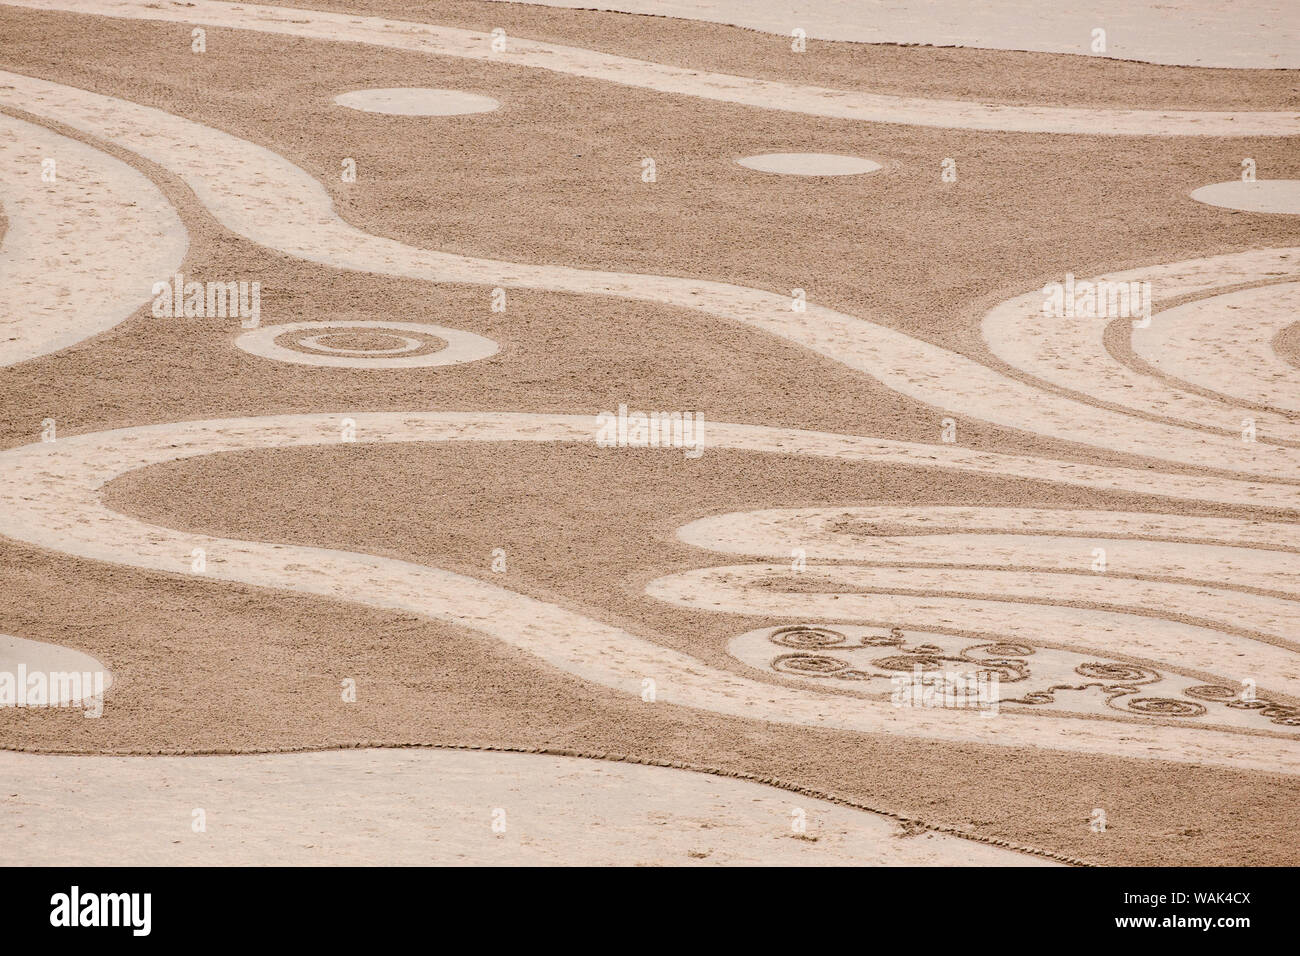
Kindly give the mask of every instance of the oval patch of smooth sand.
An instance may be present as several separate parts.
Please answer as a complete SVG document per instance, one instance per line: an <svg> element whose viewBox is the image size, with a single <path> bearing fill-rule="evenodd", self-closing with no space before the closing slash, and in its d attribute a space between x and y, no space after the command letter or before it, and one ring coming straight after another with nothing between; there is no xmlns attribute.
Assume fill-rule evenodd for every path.
<svg viewBox="0 0 1300 956"><path fill-rule="evenodd" d="M1191 193L1191 198L1206 204L1243 211L1295 215L1300 214L1300 180L1258 180L1253 182L1233 181L1214 184L1198 188Z"/></svg>
<svg viewBox="0 0 1300 956"><path fill-rule="evenodd" d="M99 660L81 651L65 646L0 634L0 675L11 675L18 684L20 669L26 677L43 674L50 692L46 706L67 707L92 704L112 683L111 673ZM77 679L60 681L54 675L67 675Z"/></svg>
<svg viewBox="0 0 1300 956"><path fill-rule="evenodd" d="M837 154L815 153L771 153L744 157L736 161L741 165L757 171L788 175L811 176L835 176L858 175L873 172L882 168L882 164L860 157Z"/></svg>
<svg viewBox="0 0 1300 956"><path fill-rule="evenodd" d="M456 90L427 88L387 88L351 91L335 97L335 103L349 108L367 112L409 116L452 116L488 112L500 108L500 102L490 97Z"/></svg>

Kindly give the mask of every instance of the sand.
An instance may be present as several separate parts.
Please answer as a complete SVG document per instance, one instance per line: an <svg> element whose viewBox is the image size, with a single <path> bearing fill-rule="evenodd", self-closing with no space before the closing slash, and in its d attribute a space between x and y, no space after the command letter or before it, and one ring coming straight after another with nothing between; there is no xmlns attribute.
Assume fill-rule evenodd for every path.
<svg viewBox="0 0 1300 956"><path fill-rule="evenodd" d="M526 0L547 6L618 11L627 13L710 21L788 36L797 27L809 38L838 42L923 44L1100 56L1165 64L1239 68L1300 68L1300 19L1284 0L1253 0L1228 9L1212 0L1183 0L1174 6L1149 0L1093 2L1084 9L1064 4L1044 4L1026 0L999 0L974 7L960 0L895 0L886 4L873 4L868 12L851 0L560 0ZM1101 27L1108 31L1105 51L1093 51L1093 29Z"/></svg>
<svg viewBox="0 0 1300 956"><path fill-rule="evenodd" d="M1244 416L1254 418L1257 425L1275 437L1293 440L1300 436L1293 417L1261 410L1271 408L1290 413L1300 412L1300 376L1278 351L1275 343L1300 313L1300 287L1296 283L1258 287L1191 302L1162 312L1149 328L1133 330L1132 353L1158 373L1217 396L1230 396Z"/></svg>
<svg viewBox="0 0 1300 956"><path fill-rule="evenodd" d="M1247 155L1287 176L1285 141L1224 142L1211 136L1152 141L978 132L996 105L1019 100L1010 128L1114 132L1117 114L1136 106L1149 134L1191 132L1190 116L1150 125L1155 112L1210 114L1287 109L1267 78L1169 80L1135 64L1080 67L1102 82L1075 93L1046 84L1021 54L1001 57L1010 97L987 91L954 108L919 49L912 69L872 79L904 103L828 96L872 76L841 50L747 93L734 79L776 73L756 38L701 24L664 27L695 40L656 66L611 15L502 10L512 23L556 17L539 50L514 27L504 57L473 49L493 24L462 3L439 51L289 35L211 28L208 60L194 61L176 24L6 9L5 107L130 165L156 184L191 232L190 274L264 279L266 327L292 355L347 359L352 368L267 360L237 349L238 322L151 320L146 289L117 331L6 371L5 495L6 630L91 653L119 675L99 721L72 714L0 714L6 745L49 751L167 753L420 743L567 747L732 770L1071 859L1125 863L1290 860L1295 733L1282 718L1293 680L1294 422L1269 391L1287 357L1294 238L1281 218L1199 206L1186 194ZM787 624L826 626L856 637L901 625L909 649L929 643L958 658L979 646L1026 647L1032 703L1006 698L1000 716L896 710L859 688L773 664L782 651L743 658ZM725 569L677 532L702 519L782 506L842 509L887 504L950 523L920 536L904 514L878 552L839 532L808 538L809 572L790 572L787 536L752 526L749 557L772 562ZM1070 274L1153 282L1153 326L1043 321L1041 286ZM594 447L595 413L624 404L705 412L705 454ZM474 116L423 119L339 109L342 92L416 85L491 94L503 107ZM735 157L808 149L882 159L872 176L788 178L741 169ZM439 356L455 331L489 342L491 358L426 368L383 367L399 350ZM87 64L54 64L42 51L89 27L110 38ZM1225 380L1205 357L1224 347L1279 360L1256 376ZM1097 839L1086 823L1099 803L1122 822L1122 839ZM1225 694L1249 676L1267 704L1234 708ZM1225 321L1240 297L1268 316L1262 327ZM362 704L337 703L340 677L357 677ZM1138 689L1118 694L1058 685L1127 681ZM239 89L248 62L264 67L256 97ZM339 154L358 158L358 182L338 182ZM876 108L918 126L866 126ZM941 182L940 159L956 154L961 181ZM41 417L59 419L58 442L38 441ZM659 182L639 181L645 155L659 158ZM1244 415L1257 420L1256 442L1240 441ZM491 310L495 286L508 290L508 312ZM202 97L174 79L196 69ZM795 286L808 290L806 312L790 308ZM1106 576L1082 566L1107 549ZM946 52L971 67L990 55Z"/></svg>
<svg viewBox="0 0 1300 956"><path fill-rule="evenodd" d="M454 90L407 88L350 91L335 97L334 102L342 106L367 112L407 116L452 116L486 112L500 108L500 103L490 97Z"/></svg>
<svg viewBox="0 0 1300 956"><path fill-rule="evenodd" d="M0 681L11 680L13 685L7 689L2 707L82 707L88 712L98 710L95 700L112 686L112 675L102 663L90 655L65 646L19 638L9 635L0 635ZM23 680L39 674L41 691L39 699L32 696L33 685ZM65 675L78 675L81 679L64 679Z"/></svg>
<svg viewBox="0 0 1300 956"><path fill-rule="evenodd" d="M280 865L713 866L1051 866L1049 859L913 827L856 809L743 780L662 767L536 754L407 749L212 757L40 757L0 753L5 792L0 804L15 830L9 843L11 863L66 866L214 866Z"/></svg>
<svg viewBox="0 0 1300 956"><path fill-rule="evenodd" d="M1235 180L1201 187L1191 192L1191 197L1198 201L1225 208L1252 212L1295 215L1300 213L1300 180L1256 180L1248 182Z"/></svg>
<svg viewBox="0 0 1300 956"><path fill-rule="evenodd" d="M882 168L882 164L865 158L830 154L808 153L771 153L739 158L737 162L742 166L762 172L790 175L815 176L830 176L857 175L871 172Z"/></svg>
<svg viewBox="0 0 1300 956"><path fill-rule="evenodd" d="M189 239L173 208L149 179L120 161L44 128L6 116L0 118L0 163L5 171L4 210L9 222L0 245L0 274L4 274L4 310L0 320L0 366L11 365L63 348L101 332L125 320L149 294L153 281L178 269Z"/></svg>
<svg viewBox="0 0 1300 956"><path fill-rule="evenodd" d="M1034 107L863 94L682 69L575 48L516 39L498 51L490 34L379 18L351 17L313 10L196 0L176 10L142 0L6 0L6 4L46 10L70 10L112 16L191 23L420 50L435 54L512 63L650 89L784 111L864 121L962 129L1114 135L1242 136L1300 135L1300 115L1294 112L1094 110L1059 107Z"/></svg>
<svg viewBox="0 0 1300 956"><path fill-rule="evenodd" d="M0 494L7 507L0 529L6 536L98 560L280 588L417 613L492 636L569 673L624 693L638 696L650 680L664 701L735 716L873 732L1215 764L1300 774L1300 752L1286 740L1245 740L1209 728L1191 737L1175 727L1134 727L1035 715L1028 720L982 721L957 710L903 711L885 704L870 708L752 682L550 602L539 601L483 581L431 567L356 554L181 533L116 514L100 502L97 489L125 471L186 457L245 449L329 443L463 441L597 441L598 430L593 419L559 416L374 413L351 416L302 416L149 426L30 445L0 454L6 476ZM1300 685L1293 646L1255 645L1220 628L1213 633L1171 621L1125 621L1112 612L1002 605L939 598L869 597L870 609L838 596L798 595L790 600L762 586L747 587L746 572L767 576L771 568L688 572L649 583L646 593L660 601L723 612L792 617L908 620L918 626L969 630L992 627L1033 641L1065 629L1068 638L1147 659L1166 660L1181 654L1190 667L1210 671L1219 659L1251 655L1261 686L1295 694ZM1282 606L1240 594L1225 608L1247 632L1278 641L1293 623ZM709 447L774 448L792 454L816 435L777 435L752 426L710 425ZM1151 585L1128 598L1149 614L1186 613L1198 590ZM1063 588L1064 578L1043 581L1023 572L1000 585L1022 593ZM1124 604L1114 582L1087 582L1107 595L1092 601ZM895 586L937 596L948 586L922 580ZM823 579L850 574L851 566L820 569ZM1222 604L1225 594L1201 592L1203 604ZM884 573L874 572L885 592L894 590Z"/></svg>

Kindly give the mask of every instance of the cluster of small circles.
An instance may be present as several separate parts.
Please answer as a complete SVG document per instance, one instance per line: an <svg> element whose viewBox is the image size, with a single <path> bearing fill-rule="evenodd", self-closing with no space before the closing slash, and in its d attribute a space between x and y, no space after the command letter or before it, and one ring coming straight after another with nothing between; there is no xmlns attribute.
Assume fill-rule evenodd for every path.
<svg viewBox="0 0 1300 956"><path fill-rule="evenodd" d="M1185 689L1184 694L1198 699L1226 703L1238 697L1239 691L1228 685L1206 685L1193 686Z"/></svg>
<svg viewBox="0 0 1300 956"><path fill-rule="evenodd" d="M990 643L992 644L979 645L966 649L965 654L970 655L975 654L985 657L998 659L1012 657L1026 657L1034 654L1034 649L1026 645L1007 643Z"/></svg>
<svg viewBox="0 0 1300 956"><path fill-rule="evenodd" d="M772 668L778 672L793 674L804 677L833 677L843 680L870 680L873 675L850 667L848 663L837 658L821 655L800 653L780 655L772 661Z"/></svg>
<svg viewBox="0 0 1300 956"><path fill-rule="evenodd" d="M772 642L785 647L800 648L826 647L847 644L847 638L844 634L824 628L800 625L776 629L769 637Z"/></svg>
<svg viewBox="0 0 1300 956"><path fill-rule="evenodd" d="M1170 698L1154 697L1125 698L1124 702L1128 711L1149 715L1181 717L1199 717L1207 713L1206 707L1198 703Z"/></svg>
<svg viewBox="0 0 1300 956"><path fill-rule="evenodd" d="M1105 681L1112 684L1138 685L1158 682L1162 679L1160 674L1155 671L1128 664L1109 662L1089 662L1076 666L1075 672L1086 678Z"/></svg>
<svg viewBox="0 0 1300 956"><path fill-rule="evenodd" d="M1187 688L1183 693L1194 698L1221 703L1230 708L1256 711L1263 717L1269 719L1272 723L1284 726L1300 726L1300 709L1261 698L1251 700L1243 699L1240 690L1229 685L1214 685L1204 684Z"/></svg>

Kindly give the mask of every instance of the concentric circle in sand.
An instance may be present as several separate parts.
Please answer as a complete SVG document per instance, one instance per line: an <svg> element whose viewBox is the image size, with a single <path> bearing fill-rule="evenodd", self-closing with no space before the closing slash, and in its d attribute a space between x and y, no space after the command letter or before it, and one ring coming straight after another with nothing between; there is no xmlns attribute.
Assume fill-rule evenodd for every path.
<svg viewBox="0 0 1300 956"><path fill-rule="evenodd" d="M251 354L282 362L335 367L368 368L402 368L452 365L488 357L499 350L496 342L468 332L425 324L364 321L290 323L266 326L243 334L235 340L236 346Z"/></svg>
<svg viewBox="0 0 1300 956"><path fill-rule="evenodd" d="M839 154L817 153L771 153L744 157L737 160L740 165L757 171L788 175L811 176L836 176L857 175L873 172L882 168L881 164L866 158Z"/></svg>
<svg viewBox="0 0 1300 956"><path fill-rule="evenodd" d="M1190 194L1193 199L1206 204L1243 211L1295 215L1300 214L1300 180L1258 180L1253 182L1231 181L1200 187Z"/></svg>
<svg viewBox="0 0 1300 956"><path fill-rule="evenodd" d="M487 96L457 90L424 88L388 88L351 91L335 97L334 102L345 107L366 112L408 116L452 116L489 112L500 108L500 102Z"/></svg>

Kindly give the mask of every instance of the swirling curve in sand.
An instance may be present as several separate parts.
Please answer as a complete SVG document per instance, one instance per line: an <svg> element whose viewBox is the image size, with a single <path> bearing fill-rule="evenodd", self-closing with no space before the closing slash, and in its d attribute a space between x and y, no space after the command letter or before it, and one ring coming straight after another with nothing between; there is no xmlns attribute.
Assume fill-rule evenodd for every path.
<svg viewBox="0 0 1300 956"><path fill-rule="evenodd" d="M449 571L373 556L292 545L233 540L175 531L135 520L106 508L99 492L107 482L128 471L153 464L220 452L336 443L340 440L340 415L302 415L144 426L76 436L0 451L0 534L83 558L186 574L194 548L205 550L206 577L294 591L418 614L485 633L578 677L639 697L645 677L656 680L658 700L753 719L949 740L1217 764L1291 774L1300 772L1300 749L1287 740L1209 728L1193 730L1166 724L1086 720L1042 714L986 720L967 712L902 709L857 699L835 700L809 690L751 680L568 609ZM595 442L595 417L490 413L355 413L356 442L525 441ZM721 423L710 425L710 448L827 456L846 460L925 461L876 440ZM981 464L1001 471L1014 459Z"/></svg>
<svg viewBox="0 0 1300 956"><path fill-rule="evenodd" d="M1235 410L1244 417L1253 417L1269 436L1300 440L1300 418L1247 412L1247 407L1277 409L1300 414L1300 369L1286 362L1276 349L1277 337L1300 316L1300 283L1284 283L1251 288L1196 300L1156 314L1150 327L1132 330L1132 352L1160 373L1223 397L1221 401L1247 403Z"/></svg>
<svg viewBox="0 0 1300 956"><path fill-rule="evenodd" d="M730 613L883 624L948 633L984 633L1038 647L1061 646L1143 659L1163 671L1184 669L1221 675L1228 687L1247 679L1293 697L1300 695L1300 646L1293 642L1300 611L1300 529L1293 525L1233 519L1067 509L872 507L777 509L707 516L678 529L682 541L716 552L787 559L784 563L709 568L662 577L647 585L648 594L675 604ZM791 567L792 553L810 562L854 562Z"/></svg>
<svg viewBox="0 0 1300 956"><path fill-rule="evenodd" d="M1195 301L1163 310L1154 307L1148 327L1136 327L1132 317L1115 318L1116 309L1107 302L1100 316L1054 314L1043 309L1047 297L1042 290L1015 297L990 310L983 319L982 333L994 355L1033 378L1103 404L1185 426L1231 433L1231 438L1214 440L1222 452L1220 467L1235 468L1241 457L1241 422L1248 417L1257 420L1260 441L1279 440L1300 443L1300 420L1278 411L1270 412L1178 387L1178 383L1153 376L1122 362L1106 348L1105 333L1113 322L1131 341L1134 352L1158 369L1186 369L1185 355L1215 353L1218 371L1209 375L1219 385L1240 373L1248 380L1255 371L1222 363L1224 350L1260 355L1270 351L1269 338L1294 318L1294 284L1282 284L1216 295L1217 289L1300 276L1300 248L1260 250L1147 267L1078 280L1075 289L1106 287L1099 304L1116 290L1115 303L1122 303L1119 290L1148 282L1154 303L1198 297ZM1291 479L1300 473L1294 450L1271 449L1264 453L1286 463ZM1221 319L1248 304L1250 313L1230 322ZM1155 431L1156 426L1149 422L1129 427ZM1276 393L1254 393L1257 402Z"/></svg>
<svg viewBox="0 0 1300 956"><path fill-rule="evenodd" d="M359 749L355 750L228 756L159 756L141 757L34 755L0 752L0 775L5 781L8 856L14 863L38 858L42 865L251 865L274 859L284 865L902 865L1053 865L1045 858L935 831L911 832L885 816L751 781L667 767L542 754L430 749ZM809 840L791 838L794 809L802 810ZM193 807L204 807L206 831L196 834L190 827ZM505 827L494 832L494 812Z"/></svg>
<svg viewBox="0 0 1300 956"><path fill-rule="evenodd" d="M869 321L809 303L797 322L791 320L789 297L720 282L495 261L424 250L366 233L340 220L322 184L275 153L236 137L152 108L16 74L0 73L0 104L17 104L149 158L183 179L218 221L241 236L288 254L340 268L435 281L462 282L623 297L710 313L786 339L873 377L898 392L937 409L1066 440L1183 464L1292 482L1300 471L1300 450L1244 442L1229 436L1152 421L1056 395L955 353ZM1265 250L1155 268L1163 274L1195 273L1208 288L1264 259L1291 270L1299 259L1292 250Z"/></svg>
<svg viewBox="0 0 1300 956"><path fill-rule="evenodd" d="M154 20L249 30L330 41L359 43L536 68L655 91L705 98L760 108L861 121L971 130L1098 135L1176 136L1279 136L1300 134L1300 112L1129 110L1000 105L965 101L901 97L799 85L681 68L577 48L511 37L504 51L494 51L491 34L428 24L297 8L196 0L169 8L146 0L2 0L6 5L133 19Z"/></svg>
<svg viewBox="0 0 1300 956"><path fill-rule="evenodd" d="M0 113L0 199L9 222L0 250L0 368L58 351L114 327L151 298L152 283L179 267L188 245L188 235L173 207L153 183L132 167L85 144L24 121ZM10 101L9 105L22 108L21 101Z"/></svg>

